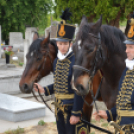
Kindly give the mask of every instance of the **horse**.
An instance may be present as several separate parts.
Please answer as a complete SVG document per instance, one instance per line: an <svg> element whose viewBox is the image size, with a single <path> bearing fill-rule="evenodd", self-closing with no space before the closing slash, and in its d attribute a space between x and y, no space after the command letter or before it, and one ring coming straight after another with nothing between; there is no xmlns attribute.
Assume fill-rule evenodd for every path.
<svg viewBox="0 0 134 134"><path fill-rule="evenodd" d="M19 83L19 87L22 92L25 93L31 93L32 89L33 89L33 85L34 83L39 81L42 77L46 76L51 72L53 71L53 63L54 59L58 56L57 55L58 50L55 39L50 41L50 37L48 35L48 37L44 39L39 39L36 35L37 39L35 39L31 45L30 44L29 50L26 56L27 62L21 78Z"/></svg>
<svg viewBox="0 0 134 134"><path fill-rule="evenodd" d="M24 93L31 93L32 89L33 89L33 85L34 83L39 81L43 77L47 76L50 72L53 72L52 63L53 65L54 60L57 56L57 48L56 41L54 40L51 41L49 35L47 38L43 39L37 39L32 43L26 56L27 60L27 62L21 78L19 84L20 90ZM88 104L92 103L92 100L88 99L90 98L90 91L89 94L86 95L84 104L83 105L83 115L86 120L90 121L91 113L93 111L90 111ZM94 81L93 87L94 93L95 96L97 91L97 90L101 81L101 77L100 72L97 72L95 76L93 81ZM102 100L100 96L98 96L99 100Z"/></svg>
<svg viewBox="0 0 134 134"><path fill-rule="evenodd" d="M100 18L96 23L88 23L87 18L83 15L78 33L77 34L75 42L73 46L73 49L75 53L75 59L76 57L74 68L73 75L73 82L74 88L77 94L84 96L88 94L91 89L92 91L92 81L98 70L100 70L103 76L103 78L100 90L101 97L103 101L106 105L108 109L111 109L115 104L116 98L118 91L118 84L122 73L126 66L125 63L126 56L125 49L125 45L123 42L126 38L126 36L122 33L123 32L115 27L107 25L102 25L102 15ZM90 110L88 111L92 111L93 106L90 106ZM91 96L87 99L92 100Z"/></svg>

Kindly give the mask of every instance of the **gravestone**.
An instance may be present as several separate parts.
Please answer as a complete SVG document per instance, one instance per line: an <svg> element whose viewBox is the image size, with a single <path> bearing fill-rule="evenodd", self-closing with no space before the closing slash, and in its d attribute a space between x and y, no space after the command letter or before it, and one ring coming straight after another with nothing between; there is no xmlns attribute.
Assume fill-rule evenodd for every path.
<svg viewBox="0 0 134 134"><path fill-rule="evenodd" d="M50 31L51 27L47 27L45 30L45 38L47 38L49 33L50 33Z"/></svg>
<svg viewBox="0 0 134 134"><path fill-rule="evenodd" d="M1 50L1 24L0 27L0 59L1 57L1 53L2 55Z"/></svg>
<svg viewBox="0 0 134 134"><path fill-rule="evenodd" d="M26 54L28 53L29 45L30 47L29 43L30 45L29 40L25 39L24 42L24 67L26 64Z"/></svg>
<svg viewBox="0 0 134 134"><path fill-rule="evenodd" d="M37 32L37 29L34 27L27 27L25 33L25 39L29 41L29 44L30 46L33 41L34 32Z"/></svg>
<svg viewBox="0 0 134 134"><path fill-rule="evenodd" d="M23 38L23 34L20 32L10 32L9 35L9 45L13 46L13 51L15 52L19 51L18 50L23 52L24 50L24 48L23 41L24 43Z"/></svg>
<svg viewBox="0 0 134 134"><path fill-rule="evenodd" d="M45 38L48 37L49 32L50 34L50 39L55 39L56 37L57 30L57 26L59 22L57 21L53 21L52 16L51 19L51 26L46 28L45 31Z"/></svg>
<svg viewBox="0 0 134 134"><path fill-rule="evenodd" d="M24 67L26 63L26 55L28 51L30 45L32 44L34 36L34 33L38 31L37 30L35 27L27 27L25 33L24 47Z"/></svg>
<svg viewBox="0 0 134 134"><path fill-rule="evenodd" d="M1 119L10 121L15 122L23 121L32 119L42 117L46 116L45 115L45 105L40 103L30 101L22 99L21 98L9 95L0 93L0 117Z"/></svg>

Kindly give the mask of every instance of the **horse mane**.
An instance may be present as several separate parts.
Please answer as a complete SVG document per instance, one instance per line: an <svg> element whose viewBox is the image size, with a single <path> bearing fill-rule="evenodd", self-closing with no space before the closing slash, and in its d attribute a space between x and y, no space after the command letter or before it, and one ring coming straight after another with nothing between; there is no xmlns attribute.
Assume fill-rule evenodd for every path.
<svg viewBox="0 0 134 134"><path fill-rule="evenodd" d="M102 25L100 29L101 41L104 45L105 44L107 48L110 53L123 53L121 52L125 50L125 44L123 43L126 38L126 37L121 30L115 27L107 25ZM89 23L84 25L79 29L77 36L76 40L77 39L79 39L84 40L90 38L95 38L91 36L87 33L93 33L92 25L95 23Z"/></svg>
<svg viewBox="0 0 134 134"><path fill-rule="evenodd" d="M40 46L41 42L46 38L39 38L34 41L32 43L29 48L28 54L29 54L34 51L34 52L38 53L40 50ZM50 44L54 46L57 54L58 52L58 48L56 44L56 40L52 39L54 40L50 40Z"/></svg>
<svg viewBox="0 0 134 134"><path fill-rule="evenodd" d="M50 44L54 46L56 51L56 55L58 52L58 48L56 42L55 38L54 40L53 38L51 41L50 39Z"/></svg>

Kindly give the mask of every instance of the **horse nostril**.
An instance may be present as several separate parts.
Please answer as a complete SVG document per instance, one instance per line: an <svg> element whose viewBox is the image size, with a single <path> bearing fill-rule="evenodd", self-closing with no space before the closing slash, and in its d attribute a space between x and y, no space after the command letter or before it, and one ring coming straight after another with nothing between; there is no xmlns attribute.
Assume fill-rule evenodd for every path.
<svg viewBox="0 0 134 134"><path fill-rule="evenodd" d="M25 82L24 86L24 90L27 91L28 90L28 86Z"/></svg>
<svg viewBox="0 0 134 134"><path fill-rule="evenodd" d="M79 84L77 87L77 89L83 91L84 89L83 85Z"/></svg>

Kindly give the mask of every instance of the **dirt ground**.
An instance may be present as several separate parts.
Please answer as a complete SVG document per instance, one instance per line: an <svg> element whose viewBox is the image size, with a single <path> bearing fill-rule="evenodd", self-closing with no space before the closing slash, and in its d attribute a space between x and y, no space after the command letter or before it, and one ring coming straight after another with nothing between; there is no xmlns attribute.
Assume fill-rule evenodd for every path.
<svg viewBox="0 0 134 134"><path fill-rule="evenodd" d="M1 133L4 134L58 134L57 132L56 123L54 122L50 122L52 123L46 123L42 126L38 125L36 126L32 126L25 128L24 129L24 133ZM114 132L114 128L108 124L108 122L104 120L102 120L99 122L95 121L94 118L93 116L91 122L97 126L100 127L104 128L112 132ZM94 129L95 128L91 128L91 132L88 134L106 134L104 133L99 131Z"/></svg>

